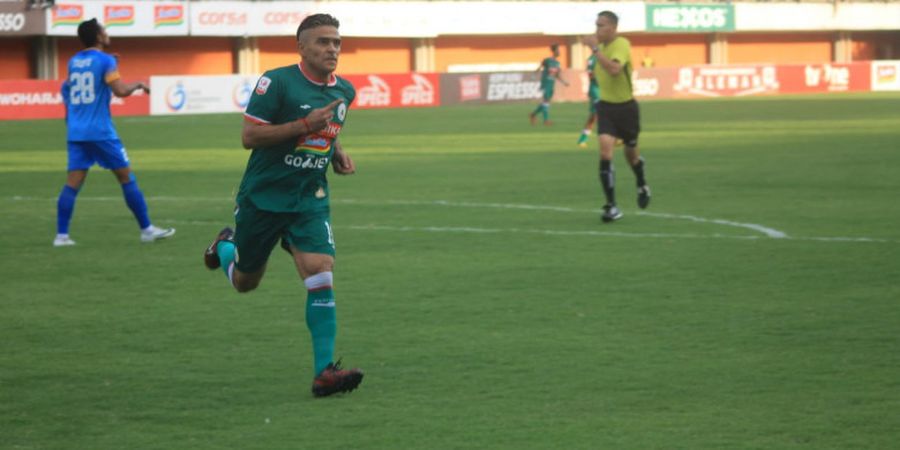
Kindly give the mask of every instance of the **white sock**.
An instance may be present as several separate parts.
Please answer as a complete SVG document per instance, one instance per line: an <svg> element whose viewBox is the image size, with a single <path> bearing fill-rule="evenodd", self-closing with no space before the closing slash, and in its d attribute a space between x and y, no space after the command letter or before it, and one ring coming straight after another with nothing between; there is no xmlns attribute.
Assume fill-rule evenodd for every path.
<svg viewBox="0 0 900 450"><path fill-rule="evenodd" d="M320 288L333 286L333 272L328 271L326 272L321 272L317 274L310 276L304 280L304 284L308 290L314 290Z"/></svg>
<svg viewBox="0 0 900 450"><path fill-rule="evenodd" d="M585 136L589 136L591 132L591 130L589 129L585 129L584 128L583 133Z"/></svg>

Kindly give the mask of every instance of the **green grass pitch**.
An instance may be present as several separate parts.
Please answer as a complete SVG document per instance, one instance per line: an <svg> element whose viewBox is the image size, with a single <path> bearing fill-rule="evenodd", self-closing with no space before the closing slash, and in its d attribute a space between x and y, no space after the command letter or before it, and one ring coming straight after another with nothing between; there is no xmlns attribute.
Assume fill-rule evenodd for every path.
<svg viewBox="0 0 900 450"><path fill-rule="evenodd" d="M65 178L65 133L62 121L0 122L0 250L5 281L0 297L0 448L9 449L571 449L896 449L900 436L900 94L867 94L723 100L643 102L641 143L654 200L645 213L636 208L634 178L617 148L617 192L625 217L612 225L599 222L602 194L597 178L597 150L574 146L588 109L584 104L553 105L554 127L529 126L527 116L534 104L351 112L341 139L359 167L354 177L330 176L337 250L338 355L367 373L362 386L351 394L325 399L311 398L311 351L304 321L305 291L288 257L276 249L260 289L244 296L231 291L221 273L204 269L200 254L221 227L231 223L232 200L249 154L240 148L240 115L116 118L156 225L177 227L177 235L169 241L144 246L112 175L95 168L79 196L71 229L77 247L53 249L56 198Z"/></svg>

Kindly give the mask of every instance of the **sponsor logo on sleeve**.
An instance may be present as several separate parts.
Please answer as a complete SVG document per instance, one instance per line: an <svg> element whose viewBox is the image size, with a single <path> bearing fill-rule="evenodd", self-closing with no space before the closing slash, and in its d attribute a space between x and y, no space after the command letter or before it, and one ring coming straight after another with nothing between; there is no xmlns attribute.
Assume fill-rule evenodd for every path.
<svg viewBox="0 0 900 450"><path fill-rule="evenodd" d="M264 76L259 79L255 91L258 95L265 95L271 83L271 79L267 77Z"/></svg>

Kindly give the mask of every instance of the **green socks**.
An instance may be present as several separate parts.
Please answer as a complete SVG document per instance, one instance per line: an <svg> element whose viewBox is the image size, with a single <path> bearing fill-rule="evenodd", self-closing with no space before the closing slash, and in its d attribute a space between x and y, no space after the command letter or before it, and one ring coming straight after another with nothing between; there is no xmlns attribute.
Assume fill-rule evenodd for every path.
<svg viewBox="0 0 900 450"><path fill-rule="evenodd" d="M322 272L307 278L304 282L308 291L306 311L306 322L311 334L314 356L314 368L316 376L324 370L328 364L333 362L336 331L336 313L333 286L333 272Z"/></svg>
<svg viewBox="0 0 900 450"><path fill-rule="evenodd" d="M232 264L235 258L235 245L233 242L224 240L217 243L216 249L220 262L222 268L227 278L231 281L233 270Z"/></svg>

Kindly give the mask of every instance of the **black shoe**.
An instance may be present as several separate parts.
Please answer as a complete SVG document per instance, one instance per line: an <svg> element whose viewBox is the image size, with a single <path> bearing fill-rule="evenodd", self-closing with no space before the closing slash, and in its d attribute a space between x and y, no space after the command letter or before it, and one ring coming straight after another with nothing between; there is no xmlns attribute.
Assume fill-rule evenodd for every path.
<svg viewBox="0 0 900 450"><path fill-rule="evenodd" d="M204 254L204 262L207 268L211 270L214 270L222 266L221 265L217 252L217 244L222 241L233 241L233 237L234 231L229 227L225 227L220 231L215 239L206 250Z"/></svg>
<svg viewBox="0 0 900 450"><path fill-rule="evenodd" d="M601 217L603 222L608 223L620 219L623 215L621 211L613 204L608 204L603 207L604 212Z"/></svg>
<svg viewBox="0 0 900 450"><path fill-rule="evenodd" d="M363 378L363 374L360 369L354 368L345 370L341 368L339 360L338 363L330 363L314 380L312 387L312 392L315 397L323 397L342 392L350 392L357 388Z"/></svg>
<svg viewBox="0 0 900 450"><path fill-rule="evenodd" d="M651 198L651 194L650 189L648 185L645 185L638 188L638 197L637 202L640 209L646 209L650 202Z"/></svg>

